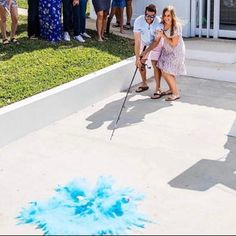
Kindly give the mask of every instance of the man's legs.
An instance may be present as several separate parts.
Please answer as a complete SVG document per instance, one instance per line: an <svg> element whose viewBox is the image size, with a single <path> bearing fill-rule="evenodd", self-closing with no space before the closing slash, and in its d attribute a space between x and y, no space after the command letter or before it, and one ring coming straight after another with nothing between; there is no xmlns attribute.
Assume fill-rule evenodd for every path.
<svg viewBox="0 0 236 236"><path fill-rule="evenodd" d="M126 0L126 10L127 22L125 26L123 27L126 29L131 29L131 24L132 12L133 14L132 9L132 0Z"/></svg>
<svg viewBox="0 0 236 236"><path fill-rule="evenodd" d="M142 62L141 68L140 66L139 71L141 76L142 82L141 84L135 91L139 93L140 92L142 92L148 89L149 88L147 84L146 70L146 66L145 66L147 59L141 59L141 64Z"/></svg>
<svg viewBox="0 0 236 236"><path fill-rule="evenodd" d="M38 14L39 0L28 0L28 28L27 26L28 35L29 39L31 36L39 37L40 34L39 29L39 19Z"/></svg>
<svg viewBox="0 0 236 236"><path fill-rule="evenodd" d="M112 7L110 11L110 12L109 16L107 20L106 33L110 33L110 24L114 16L117 11L117 7Z"/></svg>
<svg viewBox="0 0 236 236"><path fill-rule="evenodd" d="M81 34L85 33L86 17L86 12L87 0L80 0L79 6L79 10L80 26L80 32Z"/></svg>
<svg viewBox="0 0 236 236"><path fill-rule="evenodd" d="M63 4L63 31L65 32L69 32L70 28L71 14L70 14L72 6L71 1L69 0L62 0Z"/></svg>

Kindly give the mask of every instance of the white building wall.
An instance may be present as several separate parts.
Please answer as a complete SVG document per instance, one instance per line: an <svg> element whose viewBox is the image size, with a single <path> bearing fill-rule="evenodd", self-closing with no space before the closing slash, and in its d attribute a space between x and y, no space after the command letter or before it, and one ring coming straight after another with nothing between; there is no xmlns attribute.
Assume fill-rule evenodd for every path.
<svg viewBox="0 0 236 236"><path fill-rule="evenodd" d="M133 11L132 24L134 21L139 15L144 14L144 10L147 5L152 3L156 5L158 10L158 15L161 15L163 8L168 5L172 5L175 7L177 15L181 20L183 20L184 25L183 28L183 36L188 37L190 36L190 21L191 17L190 14L191 4L191 0L133 0ZM92 5L91 0L90 0L91 6L91 18L96 18L96 13L95 15L94 10Z"/></svg>
<svg viewBox="0 0 236 236"><path fill-rule="evenodd" d="M168 5L172 5L175 7L177 16L183 21L183 36L188 37L190 36L190 25L191 13L190 15L191 9L191 0L133 0L133 12L132 23L139 15L144 14L144 10L147 5L152 3L156 5L157 9L157 14L161 16L163 8L167 6Z"/></svg>

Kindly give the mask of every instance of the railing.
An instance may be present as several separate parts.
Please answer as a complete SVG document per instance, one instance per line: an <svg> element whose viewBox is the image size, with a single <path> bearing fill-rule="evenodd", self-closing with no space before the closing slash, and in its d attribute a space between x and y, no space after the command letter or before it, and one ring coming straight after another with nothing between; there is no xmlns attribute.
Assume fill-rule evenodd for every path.
<svg viewBox="0 0 236 236"><path fill-rule="evenodd" d="M208 38L211 36L215 37L213 38L218 38L219 36L220 15L220 0L214 0L213 3L213 9L212 9L210 8L212 7L211 0L192 0L191 3L191 36L193 37L197 35L200 37L205 36ZM213 24L211 29L211 20L212 18L213 20ZM212 10L213 10L213 16L211 19L211 14Z"/></svg>

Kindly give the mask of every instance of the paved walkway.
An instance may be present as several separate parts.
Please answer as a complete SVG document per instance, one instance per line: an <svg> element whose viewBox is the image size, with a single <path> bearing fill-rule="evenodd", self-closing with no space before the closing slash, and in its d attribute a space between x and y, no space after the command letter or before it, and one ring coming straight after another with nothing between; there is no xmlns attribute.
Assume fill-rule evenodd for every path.
<svg viewBox="0 0 236 236"><path fill-rule="evenodd" d="M231 83L205 80L188 77L180 77L178 82L182 92L181 100L170 103L163 99L151 100L149 96L153 93L154 83L150 82L150 89L141 94L131 93L112 141L109 140L113 126L124 98L125 93L118 93L81 111L30 134L0 149L0 175L1 196L0 209L0 234L41 234L42 232L29 225L17 226L15 217L21 208L27 206L27 202L52 197L53 189L59 184L64 184L77 177L85 178L94 183L100 175L110 175L114 177L118 185L124 187L129 186L144 194L146 198L140 205L140 210L157 224L147 224L144 229L132 232L136 234L235 234L236 204L236 139L226 136L236 118L236 83Z"/></svg>

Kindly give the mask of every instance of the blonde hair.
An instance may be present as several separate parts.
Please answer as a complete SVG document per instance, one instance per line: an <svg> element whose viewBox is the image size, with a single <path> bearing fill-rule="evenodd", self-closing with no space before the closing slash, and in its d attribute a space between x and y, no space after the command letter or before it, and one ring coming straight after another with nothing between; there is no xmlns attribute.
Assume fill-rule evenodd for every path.
<svg viewBox="0 0 236 236"><path fill-rule="evenodd" d="M169 11L171 15L172 19L171 26L171 30L170 34L172 37L174 33L174 29L178 27L177 26L180 22L176 15L176 13L174 7L169 5L170 6L168 6L163 9L162 16L162 22L160 22L164 24L164 18L166 11Z"/></svg>

